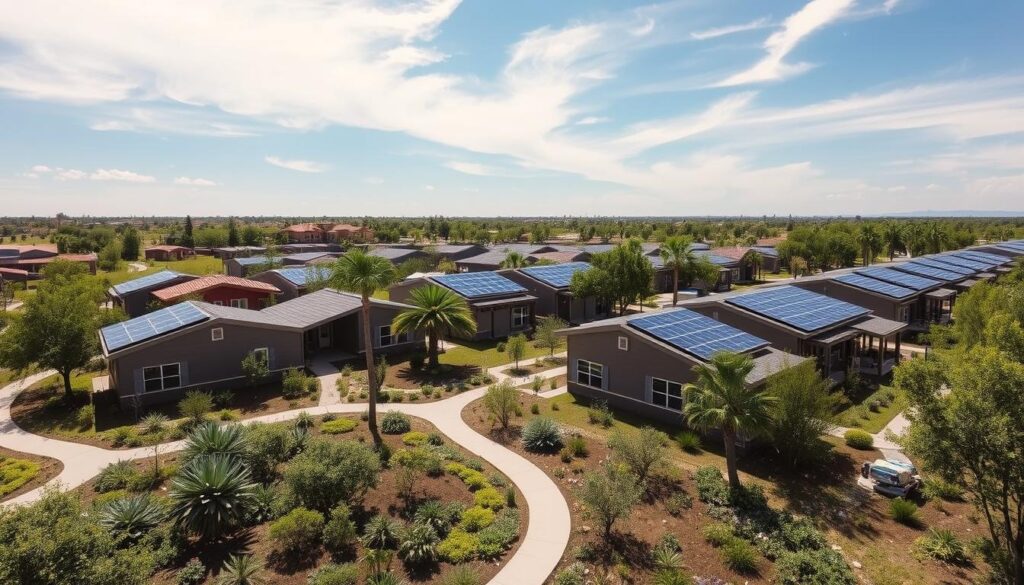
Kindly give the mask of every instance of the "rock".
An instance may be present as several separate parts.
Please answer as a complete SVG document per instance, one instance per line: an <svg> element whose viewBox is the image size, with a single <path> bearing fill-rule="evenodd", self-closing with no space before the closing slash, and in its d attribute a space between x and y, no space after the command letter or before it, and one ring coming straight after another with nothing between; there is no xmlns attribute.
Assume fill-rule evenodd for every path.
<svg viewBox="0 0 1024 585"><path fill-rule="evenodd" d="M842 551L842 548L838 545L833 544L831 547L832 550L838 552Z"/></svg>
<svg viewBox="0 0 1024 585"><path fill-rule="evenodd" d="M862 564L860 562L856 561L852 561L851 563L852 567L856 569L860 569L862 568Z"/></svg>
<svg viewBox="0 0 1024 585"><path fill-rule="evenodd" d="M590 532L592 529L590 526L584 525L580 527L580 532L585 534Z"/></svg>

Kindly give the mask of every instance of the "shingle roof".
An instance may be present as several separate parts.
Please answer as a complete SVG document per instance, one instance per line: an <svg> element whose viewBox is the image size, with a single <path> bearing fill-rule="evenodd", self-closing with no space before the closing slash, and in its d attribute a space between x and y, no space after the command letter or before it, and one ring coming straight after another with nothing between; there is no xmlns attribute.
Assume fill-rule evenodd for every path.
<svg viewBox="0 0 1024 585"><path fill-rule="evenodd" d="M378 247L369 251L367 254L371 256L375 256L393 260L404 258L413 255L421 254L421 251L417 249L390 247Z"/></svg>
<svg viewBox="0 0 1024 585"><path fill-rule="evenodd" d="M456 264L471 264L497 267L504 261L508 253L504 251L497 251L493 250L474 256L456 261Z"/></svg>
<svg viewBox="0 0 1024 585"><path fill-rule="evenodd" d="M210 275L154 291L150 293L162 301L171 301L190 294L201 293L208 290L220 287L229 287L260 292L281 293L278 288L268 283L238 277L223 275Z"/></svg>
<svg viewBox="0 0 1024 585"><path fill-rule="evenodd" d="M322 289L320 290L267 308L258 312L287 324L305 329L337 318L361 309L361 297L357 295L332 289ZM408 305L377 299L371 299L371 304L392 306L404 308Z"/></svg>
<svg viewBox="0 0 1024 585"><path fill-rule="evenodd" d="M284 257L286 260L304 262L311 261L326 256L331 256L330 252L322 251L315 251L313 252L304 252L292 254Z"/></svg>

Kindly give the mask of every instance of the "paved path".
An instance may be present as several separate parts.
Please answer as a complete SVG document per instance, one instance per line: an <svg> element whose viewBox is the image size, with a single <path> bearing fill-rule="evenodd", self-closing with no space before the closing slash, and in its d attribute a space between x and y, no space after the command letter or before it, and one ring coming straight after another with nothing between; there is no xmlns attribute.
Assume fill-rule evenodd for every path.
<svg viewBox="0 0 1024 585"><path fill-rule="evenodd" d="M128 272L141 272L146 270L149 268L147 264L137 262L133 262L128 264Z"/></svg>
<svg viewBox="0 0 1024 585"><path fill-rule="evenodd" d="M511 479L522 492L528 508L528 527L515 554L489 583L493 585L542 585L556 567L568 543L571 531L571 519L568 505L555 483L540 469L518 454L477 433L462 420L461 413L469 403L483 396L487 388L480 387L437 402L420 404L400 403L380 405L381 412L398 411L427 420L442 433L464 448L487 461ZM16 394L26 387L55 373L48 371L31 376L0 389L0 445L15 450L60 459L64 464L64 471L45 485L59 484L66 489L76 487L93 477L105 466L115 461L151 457L154 453L154 446L118 451L38 436L20 429L11 419L10 406ZM245 420L242 424L257 422L279 422L295 419L302 411L316 416L328 413L362 413L366 404L331 403L324 405L281 412ZM44 488L40 487L6 502L14 504L29 503L39 499ZM159 453L165 453L181 450L183 441L159 445ZM545 394L558 395L562 388Z"/></svg>

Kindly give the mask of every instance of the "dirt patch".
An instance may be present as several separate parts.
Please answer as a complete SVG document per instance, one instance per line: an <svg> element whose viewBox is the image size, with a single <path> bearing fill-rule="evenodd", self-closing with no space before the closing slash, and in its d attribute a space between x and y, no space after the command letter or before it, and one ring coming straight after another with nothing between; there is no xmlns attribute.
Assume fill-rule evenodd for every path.
<svg viewBox="0 0 1024 585"><path fill-rule="evenodd" d="M481 367L474 365L462 365L442 364L432 368L425 363L422 367L414 368L410 363L411 353L387 355L388 367L384 382L385 387L400 389L418 389L425 385L440 387L469 383L471 379L485 373ZM348 365L357 379L360 375L365 384L366 367L364 359L354 359L331 363L340 370Z"/></svg>
<svg viewBox="0 0 1024 585"><path fill-rule="evenodd" d="M6 501L33 490L60 474L63 469L63 464L59 460L27 453L11 450L0 446L0 457L17 459L29 461L39 465L39 470L33 478L15 490L0 498L0 502Z"/></svg>
<svg viewBox="0 0 1024 585"><path fill-rule="evenodd" d="M539 358L534 362L530 364L523 364L518 367L511 367L502 371L504 374L515 377L521 377L536 374L562 366L566 363L565 358L558 357L550 358Z"/></svg>

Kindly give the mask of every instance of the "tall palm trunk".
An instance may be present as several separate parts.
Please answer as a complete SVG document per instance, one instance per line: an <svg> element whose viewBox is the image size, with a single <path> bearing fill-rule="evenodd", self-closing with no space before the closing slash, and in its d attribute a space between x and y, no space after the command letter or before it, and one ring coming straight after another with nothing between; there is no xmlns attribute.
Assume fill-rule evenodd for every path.
<svg viewBox="0 0 1024 585"><path fill-rule="evenodd" d="M438 340L439 331L435 329L429 331L428 334L429 339L428 344L429 364L431 368L436 368L439 364L439 338Z"/></svg>
<svg viewBox="0 0 1024 585"><path fill-rule="evenodd" d="M728 480L731 488L739 488L741 484L738 475L736 457L736 434L735 430L724 428L723 433L724 447L726 458Z"/></svg>
<svg viewBox="0 0 1024 585"><path fill-rule="evenodd" d="M362 295L362 324L364 343L364 352L367 369L367 380L369 389L368 418L368 426L374 442L375 447L380 448L382 440L377 427L376 409L378 394L373 347L373 340L370 323L370 301L368 295Z"/></svg>
<svg viewBox="0 0 1024 585"><path fill-rule="evenodd" d="M674 267L673 272L673 306L676 306L678 301L679 279L679 271L678 267Z"/></svg>

